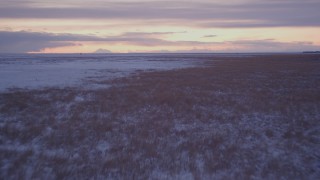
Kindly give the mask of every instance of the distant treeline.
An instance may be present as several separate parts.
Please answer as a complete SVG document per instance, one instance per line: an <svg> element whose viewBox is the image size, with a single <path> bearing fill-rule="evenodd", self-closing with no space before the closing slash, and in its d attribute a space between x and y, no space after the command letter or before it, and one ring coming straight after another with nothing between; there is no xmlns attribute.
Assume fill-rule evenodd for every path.
<svg viewBox="0 0 320 180"><path fill-rule="evenodd" d="M305 51L302 53L320 53L320 51Z"/></svg>

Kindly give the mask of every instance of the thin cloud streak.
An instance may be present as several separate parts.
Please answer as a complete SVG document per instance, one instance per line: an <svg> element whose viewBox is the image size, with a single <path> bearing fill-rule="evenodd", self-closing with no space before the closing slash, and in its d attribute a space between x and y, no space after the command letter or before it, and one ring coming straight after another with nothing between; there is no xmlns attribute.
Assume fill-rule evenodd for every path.
<svg viewBox="0 0 320 180"><path fill-rule="evenodd" d="M217 35L207 35L203 36L203 38L210 38L217 37Z"/></svg>

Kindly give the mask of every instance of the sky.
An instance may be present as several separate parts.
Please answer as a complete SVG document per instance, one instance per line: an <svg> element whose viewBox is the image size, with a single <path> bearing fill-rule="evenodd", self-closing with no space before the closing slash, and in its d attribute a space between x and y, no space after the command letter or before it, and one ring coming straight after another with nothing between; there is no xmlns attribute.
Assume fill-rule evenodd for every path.
<svg viewBox="0 0 320 180"><path fill-rule="evenodd" d="M195 1L185 0L109 0L66 0L62 1L50 0L0 0L0 53L81 53L104 52L124 53L143 52L269 52L295 52L320 50L320 0L230 0L226 1L216 0L199 0Z"/></svg>

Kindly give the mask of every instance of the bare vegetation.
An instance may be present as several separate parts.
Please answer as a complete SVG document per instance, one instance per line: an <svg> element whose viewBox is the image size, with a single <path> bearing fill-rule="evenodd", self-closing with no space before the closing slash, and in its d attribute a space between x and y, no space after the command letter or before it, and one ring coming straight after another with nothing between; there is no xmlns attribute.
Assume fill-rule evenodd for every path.
<svg viewBox="0 0 320 180"><path fill-rule="evenodd" d="M270 55L241 58L220 58L222 61L207 61L207 65L203 67L157 72L142 72L132 76L111 81L98 81L102 84L111 84L111 88L103 89L87 90L71 88L57 89L24 90L18 89L0 94L0 179L7 179L177 179L320 179L320 55Z"/></svg>

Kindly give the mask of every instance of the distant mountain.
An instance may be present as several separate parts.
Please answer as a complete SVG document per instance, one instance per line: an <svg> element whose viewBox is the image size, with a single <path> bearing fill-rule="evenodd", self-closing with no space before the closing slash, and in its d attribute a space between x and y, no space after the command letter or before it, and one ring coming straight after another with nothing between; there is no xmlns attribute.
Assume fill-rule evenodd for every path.
<svg viewBox="0 0 320 180"><path fill-rule="evenodd" d="M113 53L111 51L106 49L100 49L102 48L98 49L93 53Z"/></svg>

